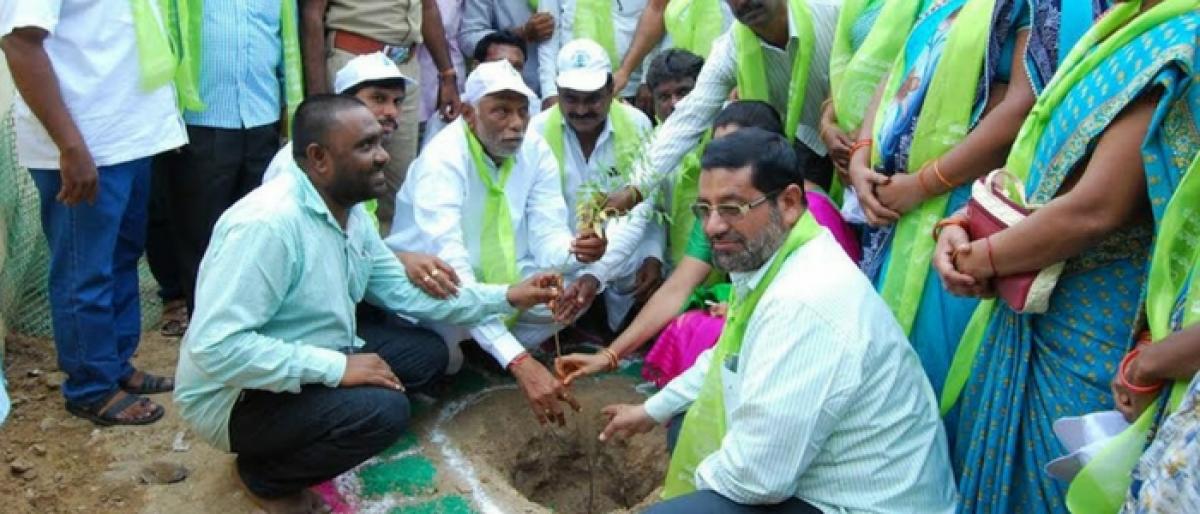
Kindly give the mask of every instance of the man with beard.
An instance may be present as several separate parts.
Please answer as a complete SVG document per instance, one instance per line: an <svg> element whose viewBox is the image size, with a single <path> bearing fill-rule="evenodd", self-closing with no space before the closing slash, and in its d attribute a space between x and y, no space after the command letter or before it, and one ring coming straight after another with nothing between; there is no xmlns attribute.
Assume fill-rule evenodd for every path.
<svg viewBox="0 0 1200 514"><path fill-rule="evenodd" d="M589 231L574 237L569 226L556 161L548 145L538 135L526 135L530 103L537 99L517 71L505 60L481 63L468 77L464 90L464 115L439 132L412 166L407 179L396 198L396 214L387 243L393 250L435 255L450 265L462 283L511 284L538 271L557 271L573 279L588 271L584 264L598 261L606 249L606 241ZM535 309L513 317L495 316L482 323L456 323L431 325L452 348L452 372L461 358L457 343L472 338L502 366L511 371L539 422L566 423L559 402L576 403L559 381L526 350L539 345L561 328L547 309ZM422 277L422 281L436 281L441 272ZM590 299L570 298L579 303Z"/></svg>
<svg viewBox="0 0 1200 514"><path fill-rule="evenodd" d="M556 157L563 194L571 220L579 219L579 206L598 192L609 190L609 184L628 174L643 139L652 130L650 120L637 109L615 100L610 59L598 43L588 39L578 39L564 46L557 57L559 103L531 119L529 131L544 138ZM612 330L617 331L635 303L644 303L662 282L665 229L660 223L654 223L650 229L641 231L642 237L628 243L635 245L631 255L618 261L603 258L598 266L609 286L604 292L608 326ZM571 292L577 297L593 298L602 285L597 278L589 275L575 282ZM576 314L577 302L563 302L562 318L571 319ZM621 219L609 223L609 232L622 230L627 220Z"/></svg>
<svg viewBox="0 0 1200 514"><path fill-rule="evenodd" d="M712 245L714 264L730 273L734 288L729 317L717 346L701 354L694 365L641 405L610 405L603 410L610 420L599 439L644 432L688 409L680 436L672 456L664 490L665 501L647 510L652 513L736 512L896 512L953 513L957 503L943 430L933 392L910 345L886 305L827 230L820 228L807 209L797 157L784 137L748 127L712 142L703 156L699 195L693 209Z"/></svg>
<svg viewBox="0 0 1200 514"><path fill-rule="evenodd" d="M609 206L620 211L630 209L658 184L671 181L681 160L697 146L730 95L735 89L739 99L766 101L784 117L785 132L789 139L798 139L805 147L800 150L814 154L806 162L823 161L825 166L832 166L826 158L827 150L819 134L823 100L828 97L830 52L841 2L837 0L726 0L738 20L733 26L715 41L693 89L674 108L674 114L659 127L651 141L647 159L636 168L632 183L611 196Z"/></svg>
<svg viewBox="0 0 1200 514"><path fill-rule="evenodd" d="M175 396L181 415L203 439L220 449L237 453L237 475L259 505L269 512L318 512L318 499L304 488L337 476L395 442L407 426L409 405L403 389L406 375L425 374L420 356L427 351L446 351L438 342L398 340L366 344L354 335L354 307L361 299L389 311L455 323L472 323L496 315L507 315L556 298L555 277L542 274L515 286L463 285L454 299L437 300L416 289L380 238L370 217L358 204L385 191L383 168L389 157L381 145L383 131L373 115L357 98L316 94L301 104L294 119L295 164L276 180L241 199L220 218L201 267L195 316L181 347Z"/></svg>

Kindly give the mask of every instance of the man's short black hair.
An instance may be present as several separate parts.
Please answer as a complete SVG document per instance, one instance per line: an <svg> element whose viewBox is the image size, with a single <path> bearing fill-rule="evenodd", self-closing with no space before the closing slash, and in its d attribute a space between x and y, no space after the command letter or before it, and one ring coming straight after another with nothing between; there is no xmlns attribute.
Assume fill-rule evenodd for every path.
<svg viewBox="0 0 1200 514"><path fill-rule="evenodd" d="M713 124L713 128L734 124L741 128L757 128L780 135L785 135L783 126L778 111L768 103L756 100L740 100L730 103L719 112Z"/></svg>
<svg viewBox="0 0 1200 514"><path fill-rule="evenodd" d="M660 53L652 60L646 75L645 81L652 91L661 84L671 81L675 81L689 78L695 80L703 67L704 61L700 56L685 50L676 48L671 48Z"/></svg>
<svg viewBox="0 0 1200 514"><path fill-rule="evenodd" d="M526 60L528 60L527 46L524 40L509 29L503 29L488 34L479 40L473 50L473 57L476 62L481 63L487 61L488 50L493 45L500 45L513 46L518 48Z"/></svg>
<svg viewBox="0 0 1200 514"><path fill-rule="evenodd" d="M309 145L316 144L328 147L328 136L330 131L336 124L338 114L344 111L355 108L366 108L365 104L355 97L346 95L318 94L306 98L299 106L294 117L292 127L293 146L292 153L297 162L302 162L306 157L306 150Z"/></svg>
<svg viewBox="0 0 1200 514"><path fill-rule="evenodd" d="M775 195L793 183L804 189L804 175L799 165L794 149L784 136L755 127L747 127L712 141L707 147L701 159L702 169L706 172L715 168L723 168L736 169L749 166L751 170L751 184L764 194Z"/></svg>

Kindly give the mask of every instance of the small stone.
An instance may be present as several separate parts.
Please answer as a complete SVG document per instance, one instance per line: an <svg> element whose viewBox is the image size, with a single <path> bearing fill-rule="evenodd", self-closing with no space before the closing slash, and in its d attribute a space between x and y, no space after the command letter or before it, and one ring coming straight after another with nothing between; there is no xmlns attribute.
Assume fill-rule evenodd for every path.
<svg viewBox="0 0 1200 514"><path fill-rule="evenodd" d="M19 459L13 461L10 465L10 471L14 474L18 475L22 475L28 472L33 469L33 465L26 461Z"/></svg>
<svg viewBox="0 0 1200 514"><path fill-rule="evenodd" d="M34 480L37 476L37 469L30 469L20 475L24 480L29 481Z"/></svg>
<svg viewBox="0 0 1200 514"><path fill-rule="evenodd" d="M186 452L190 450L190 444L184 440L187 431L178 431L175 435L171 448L175 452Z"/></svg>
<svg viewBox="0 0 1200 514"><path fill-rule="evenodd" d="M40 444L35 444L30 448L34 454L38 456L46 456L47 451L44 445Z"/></svg>
<svg viewBox="0 0 1200 514"><path fill-rule="evenodd" d="M30 377L37 377L42 375L42 371L39 369L35 368L27 371L27 376Z"/></svg>
<svg viewBox="0 0 1200 514"><path fill-rule="evenodd" d="M167 484L179 482L187 478L189 471L186 467L178 464L161 461L156 461L142 467L137 476L141 482L147 484Z"/></svg>
<svg viewBox="0 0 1200 514"><path fill-rule="evenodd" d="M39 423L39 428L44 432L50 431L52 429L56 426L56 422L53 418L49 417L44 417Z"/></svg>
<svg viewBox="0 0 1200 514"><path fill-rule="evenodd" d="M55 390L59 389L66 379L66 374L58 371L47 373L42 379L44 386L51 390Z"/></svg>

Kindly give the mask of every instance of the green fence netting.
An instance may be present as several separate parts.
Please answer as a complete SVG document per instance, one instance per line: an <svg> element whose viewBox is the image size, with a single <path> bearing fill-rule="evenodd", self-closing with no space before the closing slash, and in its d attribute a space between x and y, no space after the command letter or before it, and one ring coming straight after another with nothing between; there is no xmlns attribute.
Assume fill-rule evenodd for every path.
<svg viewBox="0 0 1200 514"><path fill-rule="evenodd" d="M48 338L53 336L47 291L47 280L49 257L47 242L41 230L38 195L28 171L17 164L13 119L11 112L4 114L0 127L0 233L3 237L0 241L0 326L6 327L9 333ZM143 328L156 324L161 314L161 303L156 294L157 286L143 257L139 265L139 277L142 305ZM4 346L0 341L0 357Z"/></svg>

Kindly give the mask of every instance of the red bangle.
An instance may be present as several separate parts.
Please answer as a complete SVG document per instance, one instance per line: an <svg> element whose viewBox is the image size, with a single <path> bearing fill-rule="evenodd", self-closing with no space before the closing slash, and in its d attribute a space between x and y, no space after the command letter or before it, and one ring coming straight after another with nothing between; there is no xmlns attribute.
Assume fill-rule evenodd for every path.
<svg viewBox="0 0 1200 514"><path fill-rule="evenodd" d="M528 352L523 352L516 357L508 364L507 369L511 370L513 368L531 356Z"/></svg>
<svg viewBox="0 0 1200 514"><path fill-rule="evenodd" d="M859 140L852 144L849 150L849 158L853 158L857 151L864 148L870 148L873 143L872 139L863 139Z"/></svg>
<svg viewBox="0 0 1200 514"><path fill-rule="evenodd" d="M1130 391L1137 394L1150 394L1158 392L1163 386L1163 382L1159 382L1151 386L1141 386L1133 384L1127 377L1127 370L1128 366L1133 359L1140 354L1141 346L1135 348L1131 351L1123 358L1117 371L1118 380L1121 385Z"/></svg>
<svg viewBox="0 0 1200 514"><path fill-rule="evenodd" d="M998 275L997 269L994 262L994 258L993 254L992 245L990 241L990 236L984 239L987 249L988 259L992 274L993 277L997 277Z"/></svg>

